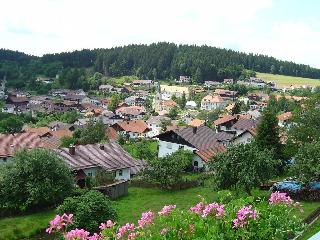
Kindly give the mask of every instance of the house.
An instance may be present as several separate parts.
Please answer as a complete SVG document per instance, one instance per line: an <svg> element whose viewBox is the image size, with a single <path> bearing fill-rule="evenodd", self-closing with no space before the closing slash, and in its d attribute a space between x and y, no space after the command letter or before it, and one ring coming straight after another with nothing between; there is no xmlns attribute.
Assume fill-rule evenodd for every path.
<svg viewBox="0 0 320 240"><path fill-rule="evenodd" d="M130 106L126 107L121 107L117 109L116 109L115 113L121 117L125 119L142 119L145 115L146 111L144 107L140 106Z"/></svg>
<svg viewBox="0 0 320 240"><path fill-rule="evenodd" d="M182 97L183 94L185 94L187 98L188 97L190 92L188 87L180 86L174 86L164 85L160 85L160 91L163 99L171 99L171 97L175 95L177 97Z"/></svg>
<svg viewBox="0 0 320 240"><path fill-rule="evenodd" d="M255 101L251 101L249 105L249 107L251 111L256 110L262 111L267 107L268 103L266 102Z"/></svg>
<svg viewBox="0 0 320 240"><path fill-rule="evenodd" d="M230 130L235 132L237 136L241 134L247 130L249 130L256 127L258 122L252 119L238 119L238 120L230 129Z"/></svg>
<svg viewBox="0 0 320 240"><path fill-rule="evenodd" d="M238 135L234 136L231 140L231 144L247 144L251 142L256 135L257 133L256 128L251 128L244 131Z"/></svg>
<svg viewBox="0 0 320 240"><path fill-rule="evenodd" d="M185 107L187 109L196 109L197 107L197 103L194 101L187 101Z"/></svg>
<svg viewBox="0 0 320 240"><path fill-rule="evenodd" d="M131 96L129 97L128 97L124 100L127 105L130 106L144 106L145 102L145 98L137 96Z"/></svg>
<svg viewBox="0 0 320 240"><path fill-rule="evenodd" d="M1 112L14 114L15 113L15 109L16 109L14 104L5 104L1 110Z"/></svg>
<svg viewBox="0 0 320 240"><path fill-rule="evenodd" d="M226 103L222 97L218 95L206 95L201 101L201 107L199 107L203 110L207 110L210 111L212 110L221 109L225 107Z"/></svg>
<svg viewBox="0 0 320 240"><path fill-rule="evenodd" d="M9 95L7 99L6 98L6 103L9 104L11 104L17 107L20 106L27 106L29 102L29 101L28 97L24 96L14 95Z"/></svg>
<svg viewBox="0 0 320 240"><path fill-rule="evenodd" d="M215 127L217 132L226 131L230 131L232 126L238 121L238 120L237 116L231 115L223 115L213 122L213 123Z"/></svg>
<svg viewBox="0 0 320 240"><path fill-rule="evenodd" d="M205 123L205 121L200 119L193 119L193 120L189 122L189 125L193 127L199 127L204 125Z"/></svg>
<svg viewBox="0 0 320 240"><path fill-rule="evenodd" d="M222 132L219 132L214 135L214 139L219 143L223 145L224 147L228 147L231 143L231 142L235 136L235 133L230 131L226 132L224 131L220 131Z"/></svg>
<svg viewBox="0 0 320 240"><path fill-rule="evenodd" d="M235 80L233 79L225 79L222 81L226 84L235 84Z"/></svg>
<svg viewBox="0 0 320 240"><path fill-rule="evenodd" d="M13 156L15 152L22 149L26 149L43 148L44 146L43 142L38 135L38 134L30 132L24 132L26 133L6 134L0 134L0 164L6 163Z"/></svg>
<svg viewBox="0 0 320 240"><path fill-rule="evenodd" d="M156 102L154 106L155 110L155 112L164 112L169 113L169 112L173 107L177 107L178 105L175 101L171 100L161 100L163 101Z"/></svg>
<svg viewBox="0 0 320 240"><path fill-rule="evenodd" d="M221 83L222 82L214 81L206 81L205 80L204 85L206 88L218 87Z"/></svg>
<svg viewBox="0 0 320 240"><path fill-rule="evenodd" d="M290 119L291 119L293 115L292 116L292 112L286 112L277 116L278 120L278 124L280 127L284 127L289 126Z"/></svg>
<svg viewBox="0 0 320 240"><path fill-rule="evenodd" d="M223 89L216 89L214 92L215 95L219 95L221 97L226 100L235 100L235 99L237 96L238 92L236 91L227 90Z"/></svg>
<svg viewBox="0 0 320 240"><path fill-rule="evenodd" d="M153 86L154 82L153 80L133 80L132 83L132 85L137 87L138 86L144 86L149 88Z"/></svg>
<svg viewBox="0 0 320 240"><path fill-rule="evenodd" d="M56 149L54 150L69 167L75 172L83 171L84 175L80 178L77 179L79 185L83 185L86 177L90 177L95 178L99 169L102 169L113 174L115 180L130 180L131 176L139 171L145 167L145 162L140 160L136 160L131 157L120 145L112 141L106 144L89 144L85 145L71 146L68 148Z"/></svg>
<svg viewBox="0 0 320 240"><path fill-rule="evenodd" d="M162 122L165 121L169 122L170 120L170 118L163 116L151 116L146 122L150 130L147 134L148 137L151 138L158 135L162 132Z"/></svg>
<svg viewBox="0 0 320 240"><path fill-rule="evenodd" d="M216 154L220 152L225 151L225 147L217 142L214 138L215 133L209 128L205 126L198 127L187 127L168 131L155 137L159 139L158 146L159 151L158 153L158 157L164 157L177 151L181 149L192 151L194 154L192 164L195 169L201 168L202 169L206 169L207 162Z"/></svg>
<svg viewBox="0 0 320 240"><path fill-rule="evenodd" d="M100 85L99 87L99 91L107 93L109 93L113 92L114 87L111 85Z"/></svg>
<svg viewBox="0 0 320 240"><path fill-rule="evenodd" d="M178 83L186 83L187 84L191 82L191 77L189 76L179 76L179 79L174 80Z"/></svg>
<svg viewBox="0 0 320 240"><path fill-rule="evenodd" d="M136 139L143 138L147 137L147 135L150 129L149 128L147 124L142 120L133 120L129 121L125 121L116 123L110 127L114 128L117 132L119 136L120 135L130 138L128 139Z"/></svg>

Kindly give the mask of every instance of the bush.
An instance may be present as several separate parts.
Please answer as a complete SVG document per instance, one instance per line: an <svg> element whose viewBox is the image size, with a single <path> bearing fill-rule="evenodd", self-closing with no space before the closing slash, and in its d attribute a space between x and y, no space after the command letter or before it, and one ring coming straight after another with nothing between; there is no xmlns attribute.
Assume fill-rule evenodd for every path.
<svg viewBox="0 0 320 240"><path fill-rule="evenodd" d="M62 204L57 209L57 213L61 214L65 213L74 214L72 227L77 228L84 228L90 231L97 231L100 223L106 221L110 219L113 220L117 219L117 214L115 210L112 205L112 203L106 196L99 192L94 190L92 190L80 196L66 198Z"/></svg>
<svg viewBox="0 0 320 240"><path fill-rule="evenodd" d="M7 213L12 213L38 210L55 206L61 203L65 198L71 194L73 188L74 180L70 170L58 156L52 151L41 149L36 149L32 150L24 150L16 153L12 160L0 168L0 208Z"/></svg>

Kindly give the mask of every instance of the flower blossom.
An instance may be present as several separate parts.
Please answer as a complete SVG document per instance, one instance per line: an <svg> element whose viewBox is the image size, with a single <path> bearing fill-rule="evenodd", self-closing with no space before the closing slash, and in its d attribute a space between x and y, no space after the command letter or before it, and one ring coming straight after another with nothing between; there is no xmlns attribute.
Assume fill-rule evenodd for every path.
<svg viewBox="0 0 320 240"><path fill-rule="evenodd" d="M140 228L141 228L146 225L149 224L151 224L154 218L154 213L152 211L149 211L142 213L141 219L139 221L138 219L138 224Z"/></svg>
<svg viewBox="0 0 320 240"><path fill-rule="evenodd" d="M249 223L249 219L251 219L256 220L257 216L257 214L256 210L252 210L252 206L251 205L241 208L237 213L237 218L233 220L233 228L241 227L242 228Z"/></svg>
<svg viewBox="0 0 320 240"><path fill-rule="evenodd" d="M69 214L64 213L62 216L58 215L56 215L54 219L51 221L50 222L50 226L46 230L47 233L51 234L52 231L57 230L55 231L60 231L69 224L71 224L73 223L72 218L73 218L73 214Z"/></svg>
<svg viewBox="0 0 320 240"><path fill-rule="evenodd" d="M285 193L282 193L278 191L272 193L269 199L269 204L280 204L291 205L293 204L293 200Z"/></svg>
<svg viewBox="0 0 320 240"><path fill-rule="evenodd" d="M119 228L118 231L117 235L117 239L119 239L126 235L129 232L133 231L135 228L134 224L132 224L126 223L126 224Z"/></svg>
<svg viewBox="0 0 320 240"><path fill-rule="evenodd" d="M200 215L200 213L201 215L204 208L204 204L201 202L198 203L193 207L190 208L189 211Z"/></svg>
<svg viewBox="0 0 320 240"><path fill-rule="evenodd" d="M167 205L165 206L164 206L160 212L157 213L160 215L166 216L169 215L172 210L176 208L176 205Z"/></svg>
<svg viewBox="0 0 320 240"><path fill-rule="evenodd" d="M214 210L216 218L217 217L223 216L225 212L224 209L224 205L220 205L217 203L212 203L210 204L209 204L205 206L201 216L203 217L207 217L208 215L212 213L213 209Z"/></svg>
<svg viewBox="0 0 320 240"><path fill-rule="evenodd" d="M167 228L163 228L160 232L160 234L165 235L168 231L168 229Z"/></svg>
<svg viewBox="0 0 320 240"><path fill-rule="evenodd" d="M86 231L83 229L75 229L70 231L69 231L66 236L66 240L87 240L89 237L90 233Z"/></svg>
<svg viewBox="0 0 320 240"><path fill-rule="evenodd" d="M109 220L105 223L101 223L99 227L99 228L101 231L108 228L112 228L114 226L114 222L113 224L112 220Z"/></svg>
<svg viewBox="0 0 320 240"><path fill-rule="evenodd" d="M88 238L88 240L99 240L103 238L99 235L100 234L95 233L93 235Z"/></svg>

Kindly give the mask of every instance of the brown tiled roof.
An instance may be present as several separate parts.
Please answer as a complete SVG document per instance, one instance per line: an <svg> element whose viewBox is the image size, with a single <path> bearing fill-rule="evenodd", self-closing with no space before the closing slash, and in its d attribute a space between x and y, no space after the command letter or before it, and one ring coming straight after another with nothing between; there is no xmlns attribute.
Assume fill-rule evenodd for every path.
<svg viewBox="0 0 320 240"><path fill-rule="evenodd" d="M214 138L215 133L213 130L206 126L201 126L196 128L196 132L194 128L195 127L187 127L177 130L173 130L173 133L174 132L192 145L199 150L207 149L216 146L217 142Z"/></svg>
<svg viewBox="0 0 320 240"><path fill-rule="evenodd" d="M20 149L28 149L39 148L44 147L43 143L37 133L25 132L27 133L8 134L0 134L0 157L8 157L13 156L16 151Z"/></svg>
<svg viewBox="0 0 320 240"><path fill-rule="evenodd" d="M118 134L116 130L112 127L107 127L106 130L106 134L109 140L113 140L118 138Z"/></svg>
<svg viewBox="0 0 320 240"><path fill-rule="evenodd" d="M136 106L131 106L129 107L122 107L116 110L117 113L119 113L131 115L138 115L142 113L143 112L145 112L145 108L144 107Z"/></svg>
<svg viewBox="0 0 320 240"><path fill-rule="evenodd" d="M200 158L206 162L208 162L211 158L217 154L225 151L226 149L223 145L219 144L216 144L216 145L210 148L203 150L197 151L196 153Z"/></svg>
<svg viewBox="0 0 320 240"><path fill-rule="evenodd" d="M142 120L134 120L130 121L125 121L114 124L117 125L125 131L128 132L143 133L147 131L149 129L147 124Z"/></svg>
<svg viewBox="0 0 320 240"><path fill-rule="evenodd" d="M177 106L177 103L175 101L171 100L165 100L161 101L160 105L167 106Z"/></svg>
<svg viewBox="0 0 320 240"><path fill-rule="evenodd" d="M202 101L207 102L220 103L224 102L223 98L221 96L217 95L209 95L205 96L202 100Z"/></svg>
<svg viewBox="0 0 320 240"><path fill-rule="evenodd" d="M56 138L61 139L63 137L72 137L73 133L68 129L60 129L62 130L52 131L50 133L51 135Z"/></svg>
<svg viewBox="0 0 320 240"><path fill-rule="evenodd" d="M256 127L257 123L255 120L251 119L239 119L232 127L232 128L240 130L248 130L252 128Z"/></svg>
<svg viewBox="0 0 320 240"><path fill-rule="evenodd" d="M102 145L100 144L95 144L81 145L75 146L75 154L71 155L68 148L56 149L55 150L70 167L75 170L90 168L95 167L100 167L108 171L111 171L120 169L136 167L144 164L144 162L140 160L136 160L131 157L120 145L115 142L111 142ZM100 147L103 146L103 148Z"/></svg>
<svg viewBox="0 0 320 240"><path fill-rule="evenodd" d="M35 133L39 136L40 136L40 137L45 135L51 131L48 127L39 127L37 128L29 128L25 130L26 132Z"/></svg>
<svg viewBox="0 0 320 240"><path fill-rule="evenodd" d="M284 113L277 116L277 117L279 121L284 121L290 119L292 117L292 113L290 112L286 112Z"/></svg>
<svg viewBox="0 0 320 240"><path fill-rule="evenodd" d="M253 136L256 136L257 134L257 128L252 128L248 130Z"/></svg>
<svg viewBox="0 0 320 240"><path fill-rule="evenodd" d="M218 119L214 121L214 125L217 125L215 126L223 124L236 119L236 116L228 115L224 115L226 116L223 116Z"/></svg>

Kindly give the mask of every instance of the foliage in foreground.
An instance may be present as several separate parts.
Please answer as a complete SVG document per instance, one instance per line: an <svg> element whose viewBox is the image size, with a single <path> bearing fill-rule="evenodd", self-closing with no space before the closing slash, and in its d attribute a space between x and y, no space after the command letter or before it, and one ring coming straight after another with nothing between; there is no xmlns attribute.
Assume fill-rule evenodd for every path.
<svg viewBox="0 0 320 240"><path fill-rule="evenodd" d="M73 213L73 222L72 227L79 228L85 228L91 231L98 231L98 224L105 221L109 219L113 220L117 220L117 213L113 207L111 202L106 196L99 192L94 190L92 190L80 196L66 198L63 203L63 204L59 206L57 210L58 214L67 213Z"/></svg>
<svg viewBox="0 0 320 240"><path fill-rule="evenodd" d="M214 181L217 187L221 189L235 188L245 190L249 195L252 189L259 186L268 180L274 175L278 162L273 157L273 152L267 149L261 150L259 148L254 142L250 144L241 144L232 146L227 151L217 155L214 157L210 164L210 168L214 171Z"/></svg>
<svg viewBox="0 0 320 240"><path fill-rule="evenodd" d="M30 151L24 150L16 153L12 160L0 168L0 209L2 213L21 212L33 210L39 210L45 208L54 206L62 202L64 198L70 195L73 188L74 179L69 169L59 157L52 151L41 149L35 149Z"/></svg>
<svg viewBox="0 0 320 240"><path fill-rule="evenodd" d="M183 211L176 208L176 205L169 205L165 206L157 213L150 211L144 212L136 225L132 223L127 223L123 226L119 226L109 219L100 224L100 233L96 233L92 234L84 229L74 229L67 232L69 224L73 224L73 216L69 214L58 215L50 222L50 226L47 230L48 233L57 232L65 239L70 240L135 239L224 239L267 239L287 239L293 236L304 227L301 222L293 213L293 207L299 206L290 199L286 194L276 192L271 194L270 198L268 202L250 197L242 199L233 199L224 204L220 202L207 203L203 200L188 210L190 211Z"/></svg>

